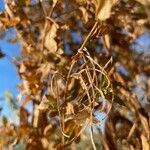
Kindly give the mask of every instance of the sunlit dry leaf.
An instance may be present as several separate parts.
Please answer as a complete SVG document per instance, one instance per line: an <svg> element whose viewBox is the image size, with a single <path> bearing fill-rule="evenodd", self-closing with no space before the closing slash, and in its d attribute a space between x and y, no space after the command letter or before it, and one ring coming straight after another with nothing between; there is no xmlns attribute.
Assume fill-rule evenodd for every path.
<svg viewBox="0 0 150 150"><path fill-rule="evenodd" d="M51 132L49 131L53 129L53 128L52 124L50 124L46 126L44 130L43 134L46 136L48 132Z"/></svg>
<svg viewBox="0 0 150 150"><path fill-rule="evenodd" d="M129 140L133 134L135 130L137 125L136 124L135 122L132 126L132 128L131 128L127 138Z"/></svg>
<svg viewBox="0 0 150 150"><path fill-rule="evenodd" d="M26 93L30 93L30 87L28 81L24 80L23 79L23 83L24 89Z"/></svg>
<svg viewBox="0 0 150 150"><path fill-rule="evenodd" d="M19 20L21 19L17 18L13 20L8 20L10 19L0 17L0 21L6 26L11 27L15 26L21 21Z"/></svg>
<svg viewBox="0 0 150 150"><path fill-rule="evenodd" d="M144 131L145 129L145 132L147 135L148 138L150 136L149 127L150 129L148 122L148 120L141 114L139 115Z"/></svg>
<svg viewBox="0 0 150 150"><path fill-rule="evenodd" d="M54 143L52 142L48 142L50 141L46 138L44 136L41 140L42 144L44 149L49 149L49 150L53 149L54 145Z"/></svg>
<svg viewBox="0 0 150 150"><path fill-rule="evenodd" d="M120 88L120 91L124 96L129 98L130 97L130 93L126 90L124 88Z"/></svg>
<svg viewBox="0 0 150 150"><path fill-rule="evenodd" d="M80 7L81 13L82 11L83 18L86 24L88 21L88 14L87 10L83 7Z"/></svg>
<svg viewBox="0 0 150 150"><path fill-rule="evenodd" d="M123 78L119 73L115 72L114 74L113 72L113 76L115 80L123 85L125 85L125 82Z"/></svg>
<svg viewBox="0 0 150 150"><path fill-rule="evenodd" d="M142 133L141 137L142 145L142 149L145 150L149 150L150 148L150 146L148 142L148 140Z"/></svg>
<svg viewBox="0 0 150 150"><path fill-rule="evenodd" d="M53 68L53 64L51 63L43 63L43 65L42 63L38 69L37 68L37 73L41 73L42 74L41 78L41 82L42 81L47 78L47 77L49 73L51 68L52 69Z"/></svg>
<svg viewBox="0 0 150 150"><path fill-rule="evenodd" d="M25 63L21 63L19 70L19 73L21 73L25 72L26 68L27 67L23 64Z"/></svg>
<svg viewBox="0 0 150 150"><path fill-rule="evenodd" d="M45 45L48 50L52 52L56 52L57 48L57 42L52 38L48 39L48 37L45 42Z"/></svg>
<svg viewBox="0 0 150 150"><path fill-rule="evenodd" d="M56 32L57 34L57 30L59 26L57 24L53 23L46 35L45 40L45 44L44 45L50 52L55 53L57 49L57 41L56 43L55 39L57 35Z"/></svg>
<svg viewBox="0 0 150 150"><path fill-rule="evenodd" d="M105 36L104 34L104 39L106 48L109 49L110 49L111 44L110 43L110 38L108 34L106 34Z"/></svg>
<svg viewBox="0 0 150 150"><path fill-rule="evenodd" d="M43 96L42 100L39 106L38 107L39 110L46 111L50 109L51 108L56 108L57 107L57 103L56 98L55 100L52 96L48 95L44 95L46 96Z"/></svg>
<svg viewBox="0 0 150 150"><path fill-rule="evenodd" d="M53 5L56 5L58 1L59 0L53 0Z"/></svg>
<svg viewBox="0 0 150 150"><path fill-rule="evenodd" d="M74 114L74 108L72 104L70 103L68 103L66 109L66 115L69 115Z"/></svg>
<svg viewBox="0 0 150 150"><path fill-rule="evenodd" d="M51 107L50 102L46 97L47 96L44 96L39 106L38 107L39 110L46 111Z"/></svg>
<svg viewBox="0 0 150 150"><path fill-rule="evenodd" d="M104 21L110 17L111 13L111 9L114 3L113 4L113 0L95 0L96 13L95 14L97 20Z"/></svg>

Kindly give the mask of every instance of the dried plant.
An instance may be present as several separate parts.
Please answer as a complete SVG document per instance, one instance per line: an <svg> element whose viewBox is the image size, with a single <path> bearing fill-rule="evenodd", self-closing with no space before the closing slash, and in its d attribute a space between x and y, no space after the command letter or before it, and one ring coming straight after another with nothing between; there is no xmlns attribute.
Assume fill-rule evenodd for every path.
<svg viewBox="0 0 150 150"><path fill-rule="evenodd" d="M149 15L148 17L149 2L146 7L144 1L139 2L135 0L75 0L71 1L65 0L39 0L35 1L25 0L5 0L5 11L0 13L0 31L5 32L7 29L14 28L16 32L16 37L10 41L20 43L21 47L21 55L17 58L13 59L22 82L18 86L20 93L17 98L18 101L22 101L19 111L20 125L10 124L5 117L3 120L4 125L1 127L2 137L6 134L5 141L0 140L0 149L6 148L15 149L27 149L31 150L38 149L89 149L114 149L138 149L150 150L150 140L149 91L150 87L149 82L150 70L149 65L150 61L149 56L144 53L138 53L133 47L146 46L137 41L139 37L145 33L149 34ZM148 79L143 85L147 99L142 103L135 89L142 83L143 75ZM28 102L33 104L32 110L29 114L27 107ZM102 124L100 120L105 120L105 127L99 128ZM1 50L1 57L7 57ZM100 114L105 114L106 117L102 118ZM12 141L8 140L11 136Z"/></svg>

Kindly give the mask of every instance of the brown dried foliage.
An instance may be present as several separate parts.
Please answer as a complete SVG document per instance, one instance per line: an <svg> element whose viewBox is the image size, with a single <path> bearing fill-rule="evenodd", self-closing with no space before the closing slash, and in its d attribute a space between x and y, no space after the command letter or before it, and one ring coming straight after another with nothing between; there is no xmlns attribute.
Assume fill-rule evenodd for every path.
<svg viewBox="0 0 150 150"><path fill-rule="evenodd" d="M12 148L25 139L26 149L30 150L37 149L82 149L86 146L86 149L114 149L137 149L150 150L150 121L149 110L150 106L149 95L149 79L147 85L147 100L144 106L133 90L136 82L138 84L142 73L148 78L150 74L150 69L148 65L150 63L149 55L146 60L144 54L139 55L131 46L140 35L149 30L148 11L145 11L145 5L143 5L133 0L123 1L125 0L92 0L75 0L71 1L65 0L52 0L54 1L42 0L38 1L32 5L29 0L4 1L5 2L5 11L0 14L0 27L1 31L13 27L16 29L18 42L22 44L22 54L15 62L19 74L22 82L18 87L20 90L19 100L24 99L20 108L20 123L13 132L9 127L2 127L1 130L7 137L12 136L14 141L9 143L8 139L4 142L0 142L0 148L6 147L9 144L9 148ZM98 127L100 123L96 113L103 113L107 116L103 134ZM24 108L31 101L33 105L32 115ZM123 65L128 71L128 75L123 74L116 69ZM84 130L88 127L90 134ZM146 10L150 9L148 4ZM85 136L89 136L88 140Z"/></svg>

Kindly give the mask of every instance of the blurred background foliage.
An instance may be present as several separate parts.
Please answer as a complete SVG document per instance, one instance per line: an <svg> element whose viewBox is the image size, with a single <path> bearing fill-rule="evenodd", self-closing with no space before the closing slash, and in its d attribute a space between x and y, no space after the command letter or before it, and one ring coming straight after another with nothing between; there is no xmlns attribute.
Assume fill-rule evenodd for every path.
<svg viewBox="0 0 150 150"><path fill-rule="evenodd" d="M21 47L21 55L11 59L1 48L0 53L0 58L7 57L13 61L22 82L18 84L19 94L16 98L10 91L5 93L5 97L1 101L7 101L14 117L19 118L18 122L13 123L11 116L1 116L0 133L0 149L31 150L71 149L74 150L90 149L123 150L149 150L150 148L150 44L150 0L71 0L4 0L4 11L0 12L0 38L4 39L10 29L14 31L8 40L11 43L18 43ZM0 113L4 107L0 104Z"/></svg>

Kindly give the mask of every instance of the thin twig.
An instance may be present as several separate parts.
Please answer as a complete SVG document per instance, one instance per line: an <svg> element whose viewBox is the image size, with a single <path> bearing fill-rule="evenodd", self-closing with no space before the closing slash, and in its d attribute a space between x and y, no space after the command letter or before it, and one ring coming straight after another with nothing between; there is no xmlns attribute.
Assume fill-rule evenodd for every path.
<svg viewBox="0 0 150 150"><path fill-rule="evenodd" d="M84 88L87 94L88 98L89 101L91 106L90 117L90 126L92 126L93 118L93 114L92 101L90 96L86 85L82 76L83 75L80 75L80 79L82 83L83 88ZM92 144L94 150L96 150L96 146L95 145L93 135L91 131L90 135Z"/></svg>
<svg viewBox="0 0 150 150"><path fill-rule="evenodd" d="M67 77L66 82L65 95L65 101L67 97L67 92L68 88L69 80L71 73L72 70L76 62L74 61L72 61L69 71Z"/></svg>
<svg viewBox="0 0 150 150"><path fill-rule="evenodd" d="M92 137L94 137L93 132L93 127L91 125L90 129L91 131L90 132L90 136L92 144L94 150L97 150L96 146L94 142L94 138Z"/></svg>
<svg viewBox="0 0 150 150"><path fill-rule="evenodd" d="M97 20L89 33L85 39L83 43L79 49L78 52L82 51L86 44L89 39L95 30L99 22Z"/></svg>
<svg viewBox="0 0 150 150"><path fill-rule="evenodd" d="M106 73L106 72L103 67L102 67L94 60L90 57L89 56L85 56L88 58L92 61L93 61L94 64L98 66L102 73L106 78L108 83L106 87L106 90L110 85L110 81Z"/></svg>
<svg viewBox="0 0 150 150"><path fill-rule="evenodd" d="M127 137L127 140L129 140L135 130L136 126L136 123L134 123L131 129L130 130L130 131Z"/></svg>
<svg viewBox="0 0 150 150"><path fill-rule="evenodd" d="M57 95L56 93L57 99L57 107L60 119L60 126L62 134L62 138L61 136L62 140L62 145L66 144L65 143L65 138L64 137L70 138L69 137L71 136L66 135L64 132L64 113L63 112L61 113L59 102L60 98L59 89L57 80L57 76L55 79L55 81L53 76L53 81L54 79L56 87ZM57 73L57 71L55 74L56 77Z"/></svg>
<svg viewBox="0 0 150 150"><path fill-rule="evenodd" d="M43 4L43 0L40 0L40 3L45 16L47 16L47 13L45 8Z"/></svg>
<svg viewBox="0 0 150 150"><path fill-rule="evenodd" d="M62 133L62 138L61 136L62 140L62 144L63 146L65 142L64 139L64 133L63 135L64 131L64 118L63 111L61 114L59 103L60 98L59 95L59 91L58 86L57 77L55 80L57 95L57 107L60 119L60 125Z"/></svg>

